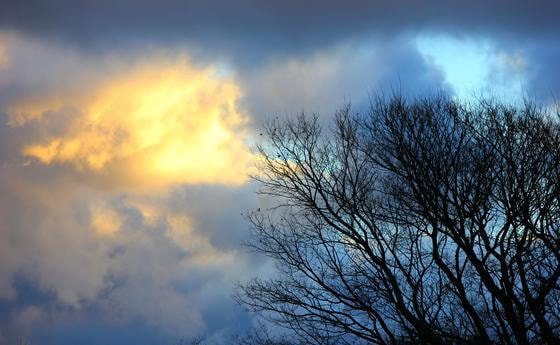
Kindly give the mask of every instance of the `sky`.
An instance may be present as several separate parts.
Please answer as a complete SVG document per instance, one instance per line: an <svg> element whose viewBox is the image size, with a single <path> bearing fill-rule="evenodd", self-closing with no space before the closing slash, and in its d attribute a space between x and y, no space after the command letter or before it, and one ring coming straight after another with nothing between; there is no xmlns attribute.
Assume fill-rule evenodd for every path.
<svg viewBox="0 0 560 345"><path fill-rule="evenodd" d="M560 88L560 2L511 0L427 1L304 0L300 1L234 0L4 0L0 2L0 345L26 341L32 344L177 344L197 337L213 344L227 344L232 334L245 332L256 320L232 299L237 282L274 275L274 264L241 246L250 231L243 214L268 202L254 193L259 186L248 177L255 172L255 149L263 123L277 116L284 118L304 112L317 114L327 123L337 109L349 103L358 111L367 107L372 95L397 91L411 97L442 93L464 100L483 95L514 102L527 98L546 106L558 106Z"/></svg>

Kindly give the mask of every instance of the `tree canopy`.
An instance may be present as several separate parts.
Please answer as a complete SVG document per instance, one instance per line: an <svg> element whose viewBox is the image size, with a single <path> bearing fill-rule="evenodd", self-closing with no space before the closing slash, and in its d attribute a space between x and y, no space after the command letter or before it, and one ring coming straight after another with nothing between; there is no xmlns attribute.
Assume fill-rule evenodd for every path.
<svg viewBox="0 0 560 345"><path fill-rule="evenodd" d="M251 248L273 259L279 274L269 279L256 278L241 287L239 298L250 309L291 330L298 341L321 344L560 344L560 123L557 113L529 102L511 105L494 100L481 100L465 103L441 96L410 100L400 96L376 99L368 112L354 114L349 106L338 111L331 125L325 130L317 116L303 116L285 121L274 121L267 126L265 140L259 148L260 168L255 178L261 185L260 193L274 198L274 207L253 211L249 217L252 227Z"/></svg>

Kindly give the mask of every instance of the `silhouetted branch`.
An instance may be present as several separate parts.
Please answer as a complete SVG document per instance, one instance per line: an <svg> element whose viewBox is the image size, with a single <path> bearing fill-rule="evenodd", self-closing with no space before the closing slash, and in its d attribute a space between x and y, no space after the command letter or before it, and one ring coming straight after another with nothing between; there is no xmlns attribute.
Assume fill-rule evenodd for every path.
<svg viewBox="0 0 560 345"><path fill-rule="evenodd" d="M517 107L486 99L467 105L443 97L434 97L410 101L397 96L388 100L378 99L367 114L352 114L349 107L342 109L335 118L333 131L325 134L316 117L302 117L282 123L274 122L267 128L268 142L259 148L262 165L256 178L261 184L261 193L276 197L278 207L252 213L249 218L254 232L251 248L276 260L279 270L279 278L267 280L256 279L243 286L240 298L251 310L261 312L272 321L289 328L308 343L327 344L400 344L409 342L431 344L556 344L560 342L560 264L560 129L558 119L530 102Z"/></svg>

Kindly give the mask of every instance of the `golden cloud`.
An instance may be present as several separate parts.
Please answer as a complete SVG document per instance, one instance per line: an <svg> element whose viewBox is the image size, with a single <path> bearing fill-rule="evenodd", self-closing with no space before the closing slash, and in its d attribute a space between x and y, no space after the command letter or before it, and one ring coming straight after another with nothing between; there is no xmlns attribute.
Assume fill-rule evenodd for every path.
<svg viewBox="0 0 560 345"><path fill-rule="evenodd" d="M6 66L9 60L8 59L6 44L3 41L1 37L0 38L0 69L4 68L5 64Z"/></svg>
<svg viewBox="0 0 560 345"><path fill-rule="evenodd" d="M121 220L118 214L114 209L106 207L97 206L91 209L91 224L98 235L107 236L114 235L118 231L121 224Z"/></svg>
<svg viewBox="0 0 560 345"><path fill-rule="evenodd" d="M157 185L175 183L213 183L235 185L243 184L247 178L247 170L251 165L252 156L246 145L246 130L242 129L248 118L238 110L237 103L242 95L240 89L232 79L218 76L214 68L197 69L184 62L158 62L141 66L78 93L67 90L46 98L13 105L9 108L10 125L24 127L33 122L38 122L46 127L53 127L58 113L65 107L77 110L73 116L62 124L55 135L43 134L21 150L24 156L34 158L44 164L70 164L79 172L108 173L119 174L134 182L146 182Z"/></svg>

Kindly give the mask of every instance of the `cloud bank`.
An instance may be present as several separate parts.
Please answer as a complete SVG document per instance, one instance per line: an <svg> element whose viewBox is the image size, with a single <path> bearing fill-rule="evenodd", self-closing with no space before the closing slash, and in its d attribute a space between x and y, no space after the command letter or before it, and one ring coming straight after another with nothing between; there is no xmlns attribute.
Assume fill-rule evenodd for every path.
<svg viewBox="0 0 560 345"><path fill-rule="evenodd" d="M185 63L168 64L159 62L124 72L124 76L112 76L111 80L78 93L68 90L57 90L53 97L10 105L8 111L8 125L15 127L32 126L43 129L41 136L22 148L22 156L34 158L42 164L65 163L70 164L79 171L101 172L110 170L112 175L120 175L121 179L141 185L151 178L151 184L216 183L239 185L246 181L251 157L239 126L248 120L236 110L240 91L234 82L213 76L217 72L210 69L194 70Z"/></svg>

